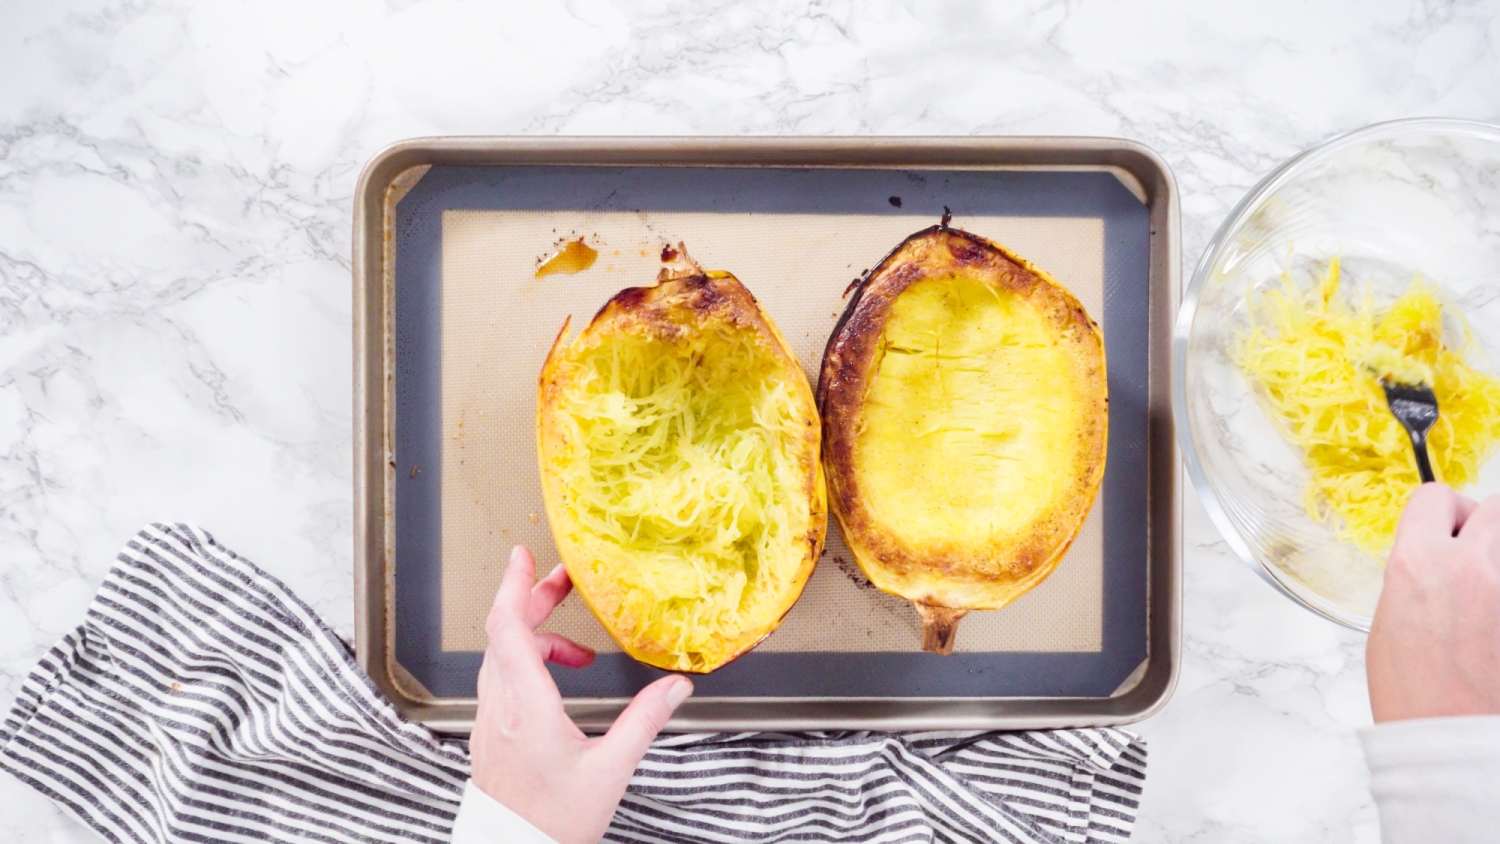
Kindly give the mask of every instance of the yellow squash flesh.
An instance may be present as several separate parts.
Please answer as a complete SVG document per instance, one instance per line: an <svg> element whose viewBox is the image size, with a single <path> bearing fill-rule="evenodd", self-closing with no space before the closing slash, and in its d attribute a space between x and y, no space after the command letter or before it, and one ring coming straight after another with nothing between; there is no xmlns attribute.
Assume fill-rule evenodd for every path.
<svg viewBox="0 0 1500 844"><path fill-rule="evenodd" d="M546 509L557 547L579 593L621 648L641 662L664 669L706 674L746 652L774 630L800 594L821 552L826 526L826 492L819 458L820 424L810 386L782 336L743 285L728 273L707 273L684 259L686 268L675 274L666 270L656 287L625 289L610 300L578 337L567 343L565 324L539 378L537 423L539 462Z"/></svg>
<svg viewBox="0 0 1500 844"><path fill-rule="evenodd" d="M1108 405L1102 333L1072 294L1042 271L983 238L939 225L909 237L865 278L829 343L820 379L819 404L825 431L824 459L832 509L858 563L876 587L913 601L923 621L923 648L950 653L958 621L968 610L1002 608L1052 573L1083 523L1102 480L1106 451Z"/></svg>

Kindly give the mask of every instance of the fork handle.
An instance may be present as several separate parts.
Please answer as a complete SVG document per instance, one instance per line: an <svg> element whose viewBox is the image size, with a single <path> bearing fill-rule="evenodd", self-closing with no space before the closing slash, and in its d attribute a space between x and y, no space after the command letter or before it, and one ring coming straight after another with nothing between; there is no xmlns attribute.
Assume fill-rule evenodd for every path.
<svg viewBox="0 0 1500 844"><path fill-rule="evenodd" d="M1436 481L1430 462L1427 448L1425 435L1419 435L1412 433L1411 438L1415 454L1418 472L1422 483L1430 483Z"/></svg>

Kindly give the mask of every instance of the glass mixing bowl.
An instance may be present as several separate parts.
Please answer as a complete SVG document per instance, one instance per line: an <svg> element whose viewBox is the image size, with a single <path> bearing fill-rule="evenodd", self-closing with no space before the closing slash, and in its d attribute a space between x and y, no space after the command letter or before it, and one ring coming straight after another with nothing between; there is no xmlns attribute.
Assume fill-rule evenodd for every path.
<svg viewBox="0 0 1500 844"><path fill-rule="evenodd" d="M1448 119L1415 119L1378 124L1341 136L1290 159L1267 176L1238 204L1211 241L1185 293L1173 337L1173 400L1175 420L1189 475L1211 517L1230 546L1267 581L1297 603L1338 623L1367 632L1382 584L1384 561L1337 540L1332 526L1310 519L1302 505L1308 473L1298 452L1282 438L1230 356L1236 337L1247 326L1247 294L1280 283L1284 272L1308 284L1332 256L1340 256L1346 293L1356 297L1368 291L1380 305L1395 299L1417 273L1440 286L1444 299L1467 319L1482 369L1494 373L1500 347L1500 126ZM1500 492L1500 458L1487 463L1477 483L1462 491L1476 499ZM1449 344L1462 343L1464 325L1445 308Z"/></svg>

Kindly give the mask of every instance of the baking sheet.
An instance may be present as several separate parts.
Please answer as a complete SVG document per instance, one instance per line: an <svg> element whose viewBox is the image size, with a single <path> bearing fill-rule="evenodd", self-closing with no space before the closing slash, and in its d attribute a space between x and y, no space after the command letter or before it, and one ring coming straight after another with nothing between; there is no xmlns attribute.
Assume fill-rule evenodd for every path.
<svg viewBox="0 0 1500 844"><path fill-rule="evenodd" d="M537 375L559 328L570 314L575 335L606 300L623 287L648 285L657 276L662 246L682 243L704 268L728 270L748 286L782 331L815 385L826 340L845 304L848 283L908 235L937 221L921 215L763 214L580 210L526 211L451 209L442 214L442 648L447 651L483 650L485 621L511 543L532 548L542 574L560 562L542 507L533 426ZM960 624L957 651L1098 651L1102 643L1102 523L1094 511L1058 569L1048 580L1003 610L973 612ZM802 596L778 630L757 647L761 651L920 651L919 621L910 603L869 587L833 524L826 552ZM996 240L1039 264L1070 288L1092 315L1102 313L1104 230L1102 217L954 217L952 225ZM619 649L579 598L573 594L545 627L604 653ZM595 265L579 274L534 277L539 257L555 251L556 243L581 238L599 252Z"/></svg>
<svg viewBox="0 0 1500 844"><path fill-rule="evenodd" d="M867 170L766 168L442 167L424 174L394 214L394 615L392 673L412 697L437 701L471 697L482 644L479 626L512 541L530 543L545 567L555 558L540 506L532 441L534 376L565 312L585 318L616 289L649 281L661 240L682 240L705 267L730 269L760 297L813 374L849 281L911 232L935 221L951 205L955 223L1005 243L1060 277L1105 325L1111 394L1110 460L1101 496L1078 543L1053 578L1006 610L971 615L960 627L958 654L941 657L916 651L916 621L901 603L857 586L835 525L830 525L830 550L784 629L754 652L698 682L698 700L765 697L884 698L1107 697L1147 659L1149 216L1136 192L1105 171ZM621 654L606 652L586 671L553 670L566 698L620 698L659 675ZM539 256L571 233L594 237L603 251L595 268L575 276L530 277ZM590 645L610 648L596 622L579 605L562 610L554 625Z"/></svg>

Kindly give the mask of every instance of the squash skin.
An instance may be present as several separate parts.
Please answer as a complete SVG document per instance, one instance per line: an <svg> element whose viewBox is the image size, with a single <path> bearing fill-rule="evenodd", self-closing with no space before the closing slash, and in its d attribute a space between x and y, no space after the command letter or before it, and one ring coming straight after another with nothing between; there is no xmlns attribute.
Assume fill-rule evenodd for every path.
<svg viewBox="0 0 1500 844"><path fill-rule="evenodd" d="M624 289L610 299L572 342L566 342L568 323L563 326L548 355L539 378L537 409L537 445L545 507L561 557L579 594L621 649L642 663L667 670L708 674L752 649L775 630L798 599L823 550L827 519L826 485L820 456L821 424L810 384L789 345L749 291L728 272L705 272L685 256L676 268L663 270L656 286ZM620 599L606 577L596 576L592 563L610 555L603 541L572 528L561 480L549 468L549 458L567 446L566 434L557 423L558 408L569 381L568 351L581 344L604 342L613 334L646 335L668 342L711 324L728 325L776 357L779 374L794 385L796 414L805 424L794 446L802 488L796 494L806 501L808 516L790 550L798 556L792 578L778 585L775 602L745 622L738 634L730 638L715 637L714 648L695 653L692 665L669 644L638 635L615 622Z"/></svg>
<svg viewBox="0 0 1500 844"><path fill-rule="evenodd" d="M1001 608L1046 579L1055 569L1081 527L1102 483L1107 447L1108 397L1102 332L1073 295L1043 271L1003 247L972 234L940 225L918 232L901 243L862 279L826 347L817 396L825 434L823 457L832 511L858 564L876 587L914 602L923 622L923 648L940 653L951 653L956 625L968 610ZM1083 397L1062 502L1034 519L1023 535L980 544L912 539L874 514L861 487L866 471L859 463L859 439L866 426L865 405L883 362L886 325L896 300L917 282L956 276L975 279L1025 301L1056 333L1068 359L1078 364L1072 375Z"/></svg>

